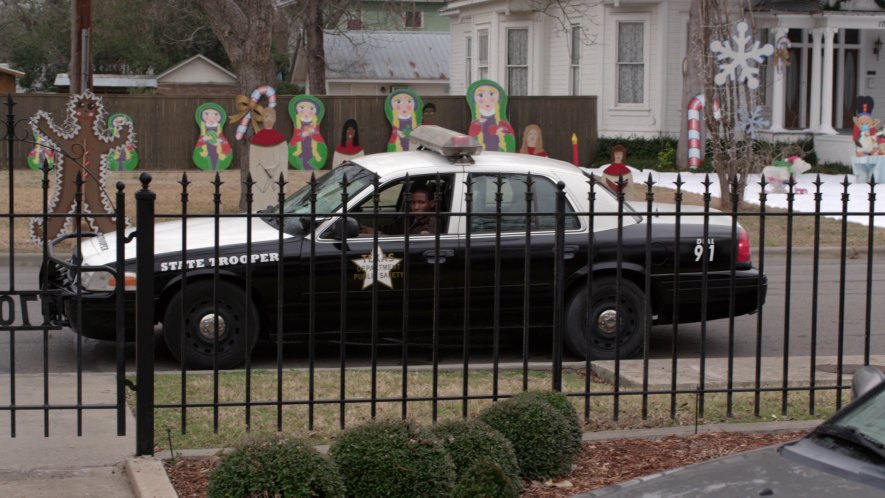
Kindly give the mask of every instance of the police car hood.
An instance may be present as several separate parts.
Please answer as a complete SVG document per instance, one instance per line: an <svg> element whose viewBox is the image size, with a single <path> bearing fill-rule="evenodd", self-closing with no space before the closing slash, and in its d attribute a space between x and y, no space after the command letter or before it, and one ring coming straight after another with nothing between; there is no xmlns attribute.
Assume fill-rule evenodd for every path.
<svg viewBox="0 0 885 498"><path fill-rule="evenodd" d="M84 240L82 247L83 260L86 265L102 265L116 261L116 248L117 238L114 233ZM155 224L154 234L155 244L154 255L160 255L182 251L182 233L184 222L179 220ZM187 250L190 251L214 247L216 239L215 231L216 223L214 218L188 218L187 223ZM247 243L247 220L245 216L220 218L218 225L218 243L220 247ZM279 240L279 230L271 226L256 216L252 220L251 243ZM130 260L136 257L136 238L126 244L125 259ZM293 236L283 233L284 240ZM127 229L127 236L136 229Z"/></svg>
<svg viewBox="0 0 885 498"><path fill-rule="evenodd" d="M685 204L680 205L680 219L682 224L703 224L705 210L703 206ZM652 212L655 213L652 223L675 223L676 204L653 202ZM709 208L709 225L731 225L732 221L730 214L721 211L713 208ZM642 201L627 201L627 203L636 213L646 219L642 215L647 212L647 203Z"/></svg>

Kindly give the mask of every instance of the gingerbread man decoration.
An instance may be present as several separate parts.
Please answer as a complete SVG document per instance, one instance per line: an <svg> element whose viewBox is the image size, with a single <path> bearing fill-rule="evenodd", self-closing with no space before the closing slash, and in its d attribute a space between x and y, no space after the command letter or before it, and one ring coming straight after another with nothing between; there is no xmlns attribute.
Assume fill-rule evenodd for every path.
<svg viewBox="0 0 885 498"><path fill-rule="evenodd" d="M79 95L72 96L67 107L68 116L61 128L53 122L49 113L41 111L31 118L30 125L34 133L40 135L52 142L54 149L61 151L56 157L56 191L49 201L49 214L67 214L67 217L57 216L49 217L45 228L41 217L32 218L30 226L31 239L40 244L44 236L51 241L63 233L76 210L76 181L78 173L82 176L83 213L102 216L85 216L92 230L101 233L113 233L116 228L113 212L113 207L105 190L107 178L109 154L119 147L135 147L135 136L130 123L121 124L116 130L107 129L105 117L106 113L101 99L89 91Z"/></svg>

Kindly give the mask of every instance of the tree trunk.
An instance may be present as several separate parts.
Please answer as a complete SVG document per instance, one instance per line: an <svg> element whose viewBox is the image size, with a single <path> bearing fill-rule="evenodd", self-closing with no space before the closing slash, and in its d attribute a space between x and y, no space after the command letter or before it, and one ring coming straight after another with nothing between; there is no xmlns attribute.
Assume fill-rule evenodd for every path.
<svg viewBox="0 0 885 498"><path fill-rule="evenodd" d="M677 150L677 166L681 169L688 169L688 118L687 114L689 104L695 96L704 92L705 80L703 67L705 52L705 47L703 41L703 32L700 28L700 4L702 0L692 0L689 13L688 32L688 45L686 57L683 62L683 82L681 106L679 110L681 114L680 135ZM705 126L703 122L701 128L701 153L703 156L706 134Z"/></svg>
<svg viewBox="0 0 885 498"><path fill-rule="evenodd" d="M326 84L326 71L324 51L323 26L323 14L321 6L321 0L308 0L307 11L308 18L305 24L308 71L309 93L316 95L325 95L327 91Z"/></svg>
<svg viewBox="0 0 885 498"><path fill-rule="evenodd" d="M273 3L265 0L197 0L208 19L209 23L225 50L238 80L238 86L241 94L249 96L256 87L274 83L276 70L271 51L272 45L274 11ZM249 154L248 131L238 148L236 162L240 170L241 184L240 209L246 211L245 183L249 172L248 158Z"/></svg>
<svg viewBox="0 0 885 498"><path fill-rule="evenodd" d="M92 51L92 0L74 0L71 4L71 55L69 65L69 93L73 95L81 94L86 90L91 90L93 85L91 57ZM84 29L87 36L85 45L83 37ZM84 67L86 72L84 86L84 77L83 73Z"/></svg>

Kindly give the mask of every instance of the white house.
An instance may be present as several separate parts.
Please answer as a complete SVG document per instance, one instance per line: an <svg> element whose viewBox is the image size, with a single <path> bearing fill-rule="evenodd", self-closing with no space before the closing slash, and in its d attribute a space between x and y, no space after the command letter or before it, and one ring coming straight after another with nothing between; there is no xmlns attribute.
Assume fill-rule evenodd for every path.
<svg viewBox="0 0 885 498"><path fill-rule="evenodd" d="M451 94L463 94L470 82L485 77L501 82L511 95L598 95L598 122L600 136L677 136L688 111L682 108L683 63L687 50L687 34L690 0L595 0L564 2L571 10L567 16L538 12L539 5L554 3L529 0L451 0L441 14L450 16L452 41ZM880 62L881 40L885 26L885 0L755 0L751 12L761 41L788 47L791 63L779 73L773 63L764 68L765 109L775 140L814 136L818 155L824 161L846 162L852 151L850 136L856 96L869 95L881 104L872 115L885 117L885 56Z"/></svg>

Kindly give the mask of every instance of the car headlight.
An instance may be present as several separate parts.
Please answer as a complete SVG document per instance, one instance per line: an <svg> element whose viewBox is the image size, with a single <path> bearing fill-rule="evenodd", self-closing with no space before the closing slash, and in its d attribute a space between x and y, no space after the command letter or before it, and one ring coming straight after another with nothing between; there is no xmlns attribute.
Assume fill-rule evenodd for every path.
<svg viewBox="0 0 885 498"><path fill-rule="evenodd" d="M103 292L114 291L116 288L116 278L112 273L105 271L88 271L82 273L81 280L84 288L91 291ZM136 291L136 274L133 272L126 272L124 275L124 288L128 291Z"/></svg>

